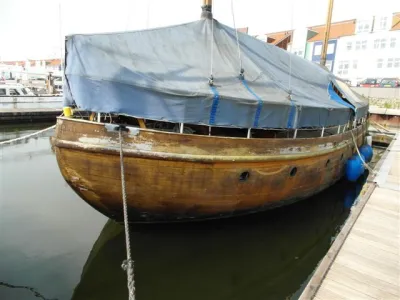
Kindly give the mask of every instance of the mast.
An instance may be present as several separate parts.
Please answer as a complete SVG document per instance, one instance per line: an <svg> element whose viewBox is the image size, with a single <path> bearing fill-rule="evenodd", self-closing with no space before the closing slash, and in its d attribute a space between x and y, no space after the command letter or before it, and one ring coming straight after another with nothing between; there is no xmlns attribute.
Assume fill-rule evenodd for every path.
<svg viewBox="0 0 400 300"><path fill-rule="evenodd" d="M203 4L201 8L202 8L201 18L204 19L212 19L212 0L203 0Z"/></svg>
<svg viewBox="0 0 400 300"><path fill-rule="evenodd" d="M327 17L325 31L325 35L323 43L322 52L321 54L320 65L325 66L326 62L326 58L328 45L330 31L332 15L333 8L333 4L334 0L329 0L329 3Z"/></svg>

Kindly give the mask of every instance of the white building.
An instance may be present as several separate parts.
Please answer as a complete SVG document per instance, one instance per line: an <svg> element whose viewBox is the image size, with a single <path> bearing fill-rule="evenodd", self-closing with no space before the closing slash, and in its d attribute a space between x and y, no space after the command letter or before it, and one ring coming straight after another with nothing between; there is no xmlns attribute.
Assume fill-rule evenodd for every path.
<svg viewBox="0 0 400 300"><path fill-rule="evenodd" d="M340 37L337 41L337 47L335 59L336 62L333 69L333 73L342 78L351 80L354 84L366 78L400 77L400 14L392 14L394 15L378 16L372 17L367 19L357 20L354 35Z"/></svg>
<svg viewBox="0 0 400 300"><path fill-rule="evenodd" d="M359 19L355 19L332 23L331 26L328 45L326 67L339 77L350 80L354 85L366 78L385 78L396 77L400 78L400 13L390 13L386 15L380 15ZM316 63L320 62L322 46L325 35L325 24L311 27L266 34L266 41Z"/></svg>

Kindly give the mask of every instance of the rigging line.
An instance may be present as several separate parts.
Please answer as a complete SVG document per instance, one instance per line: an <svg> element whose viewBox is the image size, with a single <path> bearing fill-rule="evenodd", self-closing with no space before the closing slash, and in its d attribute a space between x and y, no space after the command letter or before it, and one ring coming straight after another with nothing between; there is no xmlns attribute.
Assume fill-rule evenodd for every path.
<svg viewBox="0 0 400 300"><path fill-rule="evenodd" d="M129 0L127 0L127 16L125 30L126 32L128 29L131 15L131 10L129 6L129 5L131 1Z"/></svg>
<svg viewBox="0 0 400 300"><path fill-rule="evenodd" d="M61 2L59 2L59 34L60 52L60 65L63 66L63 58L64 60L63 54L63 50L62 33L62 17L61 6Z"/></svg>
<svg viewBox="0 0 400 300"><path fill-rule="evenodd" d="M147 3L147 14L146 25L146 29L149 29L150 15L150 8L151 0L148 0Z"/></svg>
<svg viewBox="0 0 400 300"><path fill-rule="evenodd" d="M210 62L210 75L211 75L210 79L212 82L213 78L213 57L214 39L214 19L212 16L211 20L212 24L211 25L211 45Z"/></svg>
<svg viewBox="0 0 400 300"><path fill-rule="evenodd" d="M242 64L241 53L239 39L238 32L235 21L234 7L233 0L231 0L231 10L233 21L234 28L235 30L237 46L238 51L238 55L240 66L240 74L243 75L243 69Z"/></svg>
<svg viewBox="0 0 400 300"><path fill-rule="evenodd" d="M289 58L289 80L288 85L289 93L291 93L291 85L292 61L292 55L291 51L293 50L291 49L290 48L290 53L288 50ZM293 0L291 0L291 26L290 24L291 30L290 38L291 40L291 48L292 48L293 42L292 39L293 41Z"/></svg>

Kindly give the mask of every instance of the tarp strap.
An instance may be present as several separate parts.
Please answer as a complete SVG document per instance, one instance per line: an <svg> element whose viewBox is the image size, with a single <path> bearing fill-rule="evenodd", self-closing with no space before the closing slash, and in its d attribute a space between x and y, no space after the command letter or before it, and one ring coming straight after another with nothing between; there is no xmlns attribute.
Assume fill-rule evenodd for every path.
<svg viewBox="0 0 400 300"><path fill-rule="evenodd" d="M213 101L210 113L209 123L210 125L214 125L215 123L215 118L217 110L219 103L219 94L217 90L214 86L210 86L211 91L212 91L214 96L213 97Z"/></svg>
<svg viewBox="0 0 400 300"><path fill-rule="evenodd" d="M340 104L346 107L351 108L354 112L356 111L354 106L351 104L345 101L334 91L332 82L331 82L328 87L328 92L331 99Z"/></svg>
<svg viewBox="0 0 400 300"><path fill-rule="evenodd" d="M290 96L290 98L289 98L291 105L289 112L288 120L287 124L287 128L291 129L294 128L294 123L296 112L296 107Z"/></svg>
<svg viewBox="0 0 400 300"><path fill-rule="evenodd" d="M258 125L261 112L263 106L263 102L261 98L250 88L246 81L247 80L242 79L241 81L242 83L249 92L255 97L258 102L257 109L255 115L253 126L253 128L258 128Z"/></svg>

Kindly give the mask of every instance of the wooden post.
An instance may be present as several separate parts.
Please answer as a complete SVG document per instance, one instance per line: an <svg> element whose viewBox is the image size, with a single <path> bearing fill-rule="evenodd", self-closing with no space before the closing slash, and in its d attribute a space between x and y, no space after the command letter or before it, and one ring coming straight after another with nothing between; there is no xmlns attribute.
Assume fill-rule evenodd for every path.
<svg viewBox="0 0 400 300"><path fill-rule="evenodd" d="M327 49L328 47L329 38L331 23L333 7L333 4L334 0L329 0L329 3L327 17L325 31L325 35L323 43L322 51L321 55L320 64L321 66L325 66L326 62Z"/></svg>
<svg viewBox="0 0 400 300"><path fill-rule="evenodd" d="M144 119L137 118L139 125L140 128L145 129L146 129L146 125L145 124Z"/></svg>

